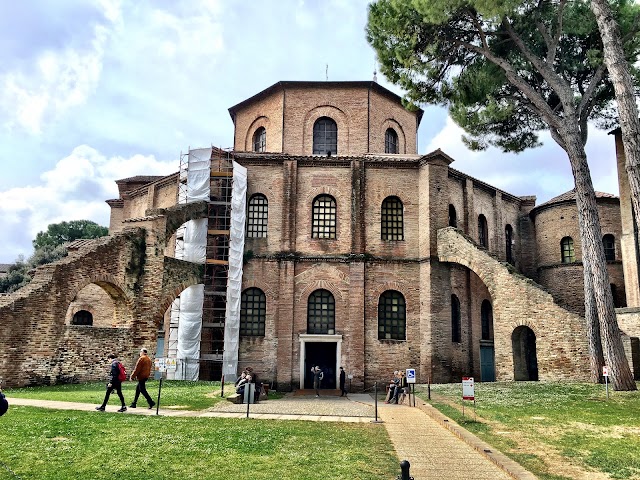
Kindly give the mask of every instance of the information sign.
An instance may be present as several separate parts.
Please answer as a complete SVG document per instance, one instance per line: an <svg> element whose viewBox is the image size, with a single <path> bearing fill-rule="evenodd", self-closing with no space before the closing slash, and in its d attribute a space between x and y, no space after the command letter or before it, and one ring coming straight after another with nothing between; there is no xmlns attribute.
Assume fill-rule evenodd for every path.
<svg viewBox="0 0 640 480"><path fill-rule="evenodd" d="M604 377L608 377L609 375L608 365L607 367L606 365L602 367L602 373Z"/></svg>
<svg viewBox="0 0 640 480"><path fill-rule="evenodd" d="M462 377L463 396L463 400L475 400L474 393L474 377Z"/></svg>
<svg viewBox="0 0 640 480"><path fill-rule="evenodd" d="M407 383L411 384L415 384L416 382L416 376L415 369L411 368L407 368L406 371L406 375Z"/></svg>
<svg viewBox="0 0 640 480"><path fill-rule="evenodd" d="M156 357L154 361L155 366L155 370L159 372L166 372L166 359L162 357Z"/></svg>
<svg viewBox="0 0 640 480"><path fill-rule="evenodd" d="M167 371L175 371L176 369L177 363L176 358L166 358L165 362Z"/></svg>

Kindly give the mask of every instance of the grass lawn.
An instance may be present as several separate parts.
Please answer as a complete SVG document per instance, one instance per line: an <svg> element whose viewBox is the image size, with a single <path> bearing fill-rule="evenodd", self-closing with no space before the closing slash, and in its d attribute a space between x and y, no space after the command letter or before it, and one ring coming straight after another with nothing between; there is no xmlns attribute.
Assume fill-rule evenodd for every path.
<svg viewBox="0 0 640 480"><path fill-rule="evenodd" d="M11 405L9 410L0 420L0 480L29 479L47 480L80 479L230 479L238 480L283 479L392 479L398 474L398 459L384 427L380 425L241 419L160 417L57 410ZM209 407L220 400L218 382L163 382L163 405L195 410ZM5 390L9 400L14 397L99 403L104 393L104 383L16 389ZM129 403L133 396L134 382L126 382L125 398Z"/></svg>
<svg viewBox="0 0 640 480"><path fill-rule="evenodd" d="M475 383L477 422L474 418L473 402L465 402L465 418L461 413L462 384L431 385L432 404L467 429L508 455L540 478L550 480L588 478L640 479L640 392L610 392L610 399L606 399L604 385L569 383L516 382L512 383ZM426 393L423 389L419 396L426 400Z"/></svg>

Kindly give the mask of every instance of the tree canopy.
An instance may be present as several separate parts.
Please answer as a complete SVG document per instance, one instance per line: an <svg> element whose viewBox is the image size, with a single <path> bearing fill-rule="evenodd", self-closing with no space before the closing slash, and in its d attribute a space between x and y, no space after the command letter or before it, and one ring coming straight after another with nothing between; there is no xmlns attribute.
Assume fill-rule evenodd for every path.
<svg viewBox="0 0 640 480"><path fill-rule="evenodd" d="M64 221L56 224L50 224L45 232L39 232L33 241L33 245L36 250L46 247L56 247L65 243L80 239L87 239L96 238L108 235L108 228L102 226L90 220L74 220L68 222Z"/></svg>
<svg viewBox="0 0 640 480"><path fill-rule="evenodd" d="M588 1L434 0L380 0L370 5L367 38L378 54L382 71L390 80L406 89L410 102L447 104L452 117L466 132L465 142L471 149L483 149L493 144L505 151L519 152L539 145L539 131L549 129L561 147L563 142L557 134L567 113L575 115L578 120L583 143L587 140L587 120L597 120L604 128L613 125L615 112L612 106L614 93L603 63L602 41ZM628 61L636 62L640 49L640 37L632 34L640 6L626 0L611 2L625 40L624 48ZM634 67L631 73L638 79L640 74ZM567 103L571 104L573 112L566 112ZM570 92L571 98L560 98Z"/></svg>

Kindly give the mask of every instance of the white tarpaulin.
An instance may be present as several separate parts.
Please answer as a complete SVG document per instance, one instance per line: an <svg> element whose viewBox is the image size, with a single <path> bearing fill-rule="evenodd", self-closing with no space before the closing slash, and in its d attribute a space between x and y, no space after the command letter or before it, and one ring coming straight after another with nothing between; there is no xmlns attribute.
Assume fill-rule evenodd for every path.
<svg viewBox="0 0 640 480"><path fill-rule="evenodd" d="M187 183L187 201L188 203L200 200L209 200L210 190L210 161L212 148L204 148L200 149L190 150L188 156Z"/></svg>
<svg viewBox="0 0 640 480"><path fill-rule="evenodd" d="M181 293L179 299L175 302L177 313L172 311L169 336L170 347L167 355L171 358L174 354L178 364L174 375L174 379L193 380L198 380L202 321L202 312L204 296L204 284L199 284L188 288ZM189 150L186 172L187 178L187 196L178 200L184 203L189 203L202 200L209 201L210 189L210 160L212 148ZM183 239L176 242L176 258L196 263L204 264L206 260L207 226L208 218L189 221L179 229L184 230ZM172 341L178 345L172 348Z"/></svg>
<svg viewBox="0 0 640 480"><path fill-rule="evenodd" d="M178 330L178 340L177 353L178 367L175 374L175 379L196 381L199 377L200 342L201 338L202 310L204 296L204 284L197 284L189 287L182 292L180 296L180 306Z"/></svg>
<svg viewBox="0 0 640 480"><path fill-rule="evenodd" d="M240 317L241 290L242 284L244 239L245 231L247 172L246 168L233 161L233 183L231 209L230 241L229 248L229 268L227 288L227 299L224 338L223 373L227 378L233 378L237 375Z"/></svg>

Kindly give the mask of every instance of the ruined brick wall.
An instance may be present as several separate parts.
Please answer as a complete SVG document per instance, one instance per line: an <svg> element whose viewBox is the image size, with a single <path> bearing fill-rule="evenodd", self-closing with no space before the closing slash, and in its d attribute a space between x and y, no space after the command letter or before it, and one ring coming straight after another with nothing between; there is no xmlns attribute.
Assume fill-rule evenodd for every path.
<svg viewBox="0 0 640 480"><path fill-rule="evenodd" d="M88 311L92 314L94 327L111 327L117 325L118 318L115 314L114 302L105 290L101 287L91 283L78 292L74 300L70 305L65 316L65 325L71 325L74 315L78 312L82 310Z"/></svg>

